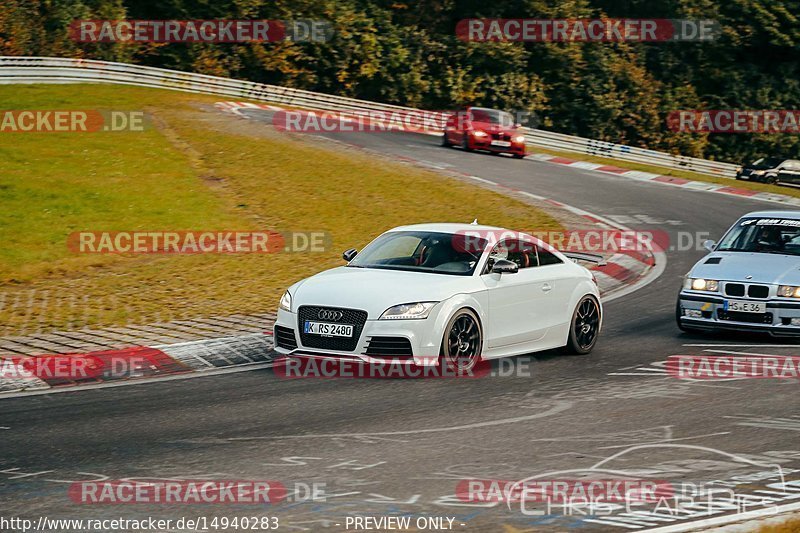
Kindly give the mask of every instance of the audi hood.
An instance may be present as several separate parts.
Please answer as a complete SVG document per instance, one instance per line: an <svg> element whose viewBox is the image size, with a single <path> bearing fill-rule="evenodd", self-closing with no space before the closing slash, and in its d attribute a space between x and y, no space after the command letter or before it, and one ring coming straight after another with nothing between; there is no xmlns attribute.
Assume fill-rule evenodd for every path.
<svg viewBox="0 0 800 533"><path fill-rule="evenodd" d="M737 281L768 284L800 285L800 257L793 255L751 252L716 252L707 256L697 263L690 273L688 277L718 280Z"/></svg>
<svg viewBox="0 0 800 533"><path fill-rule="evenodd" d="M318 274L301 281L289 288L292 299L292 309L295 313L299 307L305 305L312 305L359 309L367 311L370 320L379 318L386 309L395 305L425 301L443 301L457 294L479 291L483 286L479 279L472 276L463 276L373 268L339 267Z"/></svg>

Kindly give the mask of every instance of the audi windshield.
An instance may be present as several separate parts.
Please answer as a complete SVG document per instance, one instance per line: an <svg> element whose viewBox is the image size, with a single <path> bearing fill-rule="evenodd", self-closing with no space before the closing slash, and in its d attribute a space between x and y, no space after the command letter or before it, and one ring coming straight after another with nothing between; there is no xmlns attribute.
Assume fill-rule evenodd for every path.
<svg viewBox="0 0 800 533"><path fill-rule="evenodd" d="M480 257L488 242L483 238L436 232L404 231L383 234L370 244L349 263L348 267L375 268L470 276L477 266Z"/></svg>

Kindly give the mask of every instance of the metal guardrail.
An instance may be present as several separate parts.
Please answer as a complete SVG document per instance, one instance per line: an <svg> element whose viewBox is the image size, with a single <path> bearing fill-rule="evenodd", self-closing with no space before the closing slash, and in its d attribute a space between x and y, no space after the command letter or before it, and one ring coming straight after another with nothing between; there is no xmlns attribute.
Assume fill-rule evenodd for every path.
<svg viewBox="0 0 800 533"><path fill-rule="evenodd" d="M445 114L290 88L200 74L129 64L82 59L14 56L0 56L0 84L27 83L113 83L208 94L262 101L303 109L358 112L381 112L401 117L417 129L430 129L432 124L443 124ZM546 148L652 165L679 170L686 170L724 177L734 177L738 165L682 156L546 131L538 130L525 130L528 144Z"/></svg>

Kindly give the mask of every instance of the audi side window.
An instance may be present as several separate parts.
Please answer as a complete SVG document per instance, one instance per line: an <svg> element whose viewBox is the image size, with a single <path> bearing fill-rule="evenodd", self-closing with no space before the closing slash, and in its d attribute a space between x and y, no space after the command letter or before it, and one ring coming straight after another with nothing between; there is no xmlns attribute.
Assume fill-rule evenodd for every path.
<svg viewBox="0 0 800 533"><path fill-rule="evenodd" d="M536 250L535 246L531 243L514 239L507 239L496 244L489 256L484 274L491 272L492 267L497 260L503 259L514 262L521 269L537 266Z"/></svg>
<svg viewBox="0 0 800 533"><path fill-rule="evenodd" d="M537 247L538 256L539 262L539 266L543 266L562 263L562 260L549 251L544 249L541 247Z"/></svg>

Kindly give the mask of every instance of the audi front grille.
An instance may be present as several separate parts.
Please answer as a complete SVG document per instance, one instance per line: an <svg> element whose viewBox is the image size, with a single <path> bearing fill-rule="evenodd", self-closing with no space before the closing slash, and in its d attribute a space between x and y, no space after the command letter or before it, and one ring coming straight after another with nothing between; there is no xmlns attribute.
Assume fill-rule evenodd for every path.
<svg viewBox="0 0 800 533"><path fill-rule="evenodd" d="M301 344L305 347L327 350L344 351L355 351L368 316L367 311L342 308L311 306L301 306L298 310L298 326ZM324 336L305 333L305 321L310 321L353 325L353 337L344 337ZM330 318L320 318L320 312ZM341 317L337 316L340 311Z"/></svg>

